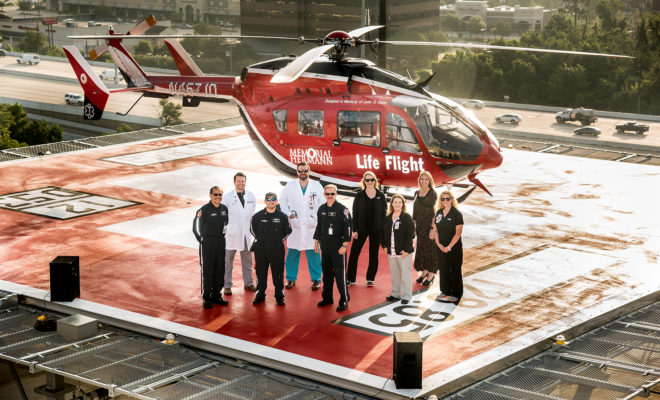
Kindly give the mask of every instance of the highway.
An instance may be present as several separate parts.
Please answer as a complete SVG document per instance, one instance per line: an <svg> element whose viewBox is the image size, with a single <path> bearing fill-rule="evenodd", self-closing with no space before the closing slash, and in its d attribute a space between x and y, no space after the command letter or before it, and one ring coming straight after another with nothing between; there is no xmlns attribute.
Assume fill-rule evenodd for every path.
<svg viewBox="0 0 660 400"><path fill-rule="evenodd" d="M69 63L64 61L60 62L43 60L37 65L17 64L15 56L0 57L0 78L1 96L6 97L55 104L66 104L64 100L64 94L69 92L83 94L82 90L77 81L69 83L60 81L11 75L3 72L10 71L30 72L44 76L62 77L76 79L75 75ZM198 107L182 108L182 119L186 122L200 122L239 115L235 103L203 103ZM140 96L136 93L118 93L110 96L106 110L114 112L125 112ZM144 98L132 109L131 114L159 118L160 108L157 98ZM99 74L106 68L93 66L92 68ZM117 88L125 86L115 86L109 81L105 81L109 88Z"/></svg>
<svg viewBox="0 0 660 400"><path fill-rule="evenodd" d="M75 79L75 75L67 61L43 61L38 65L18 64L13 56L0 57L0 80L1 94L5 97L57 104L64 104L64 93L83 93L78 83L70 83L47 79L43 76L61 77ZM522 110L493 107L485 107L479 110L470 109L484 124L496 134L501 133L508 135L545 135L557 137L567 140L578 137L572 131L581 125L577 122L567 123L556 123L554 113L549 112ZM643 135L628 133L618 134L614 125L626 121L623 119L599 117L595 125L603 131L599 137L583 137L590 140L596 145L600 142L613 142L647 146L660 146L660 122L644 122L650 126L650 131ZM186 122L200 122L222 118L239 116L236 105L232 103L206 103L202 102L199 107L183 108L182 118ZM126 112L140 95L135 93L118 93L110 96L106 110L114 112ZM158 99L144 98L132 110L130 114L158 118L160 111ZM522 121L519 125L503 124L495 122L496 116L504 113L516 113L522 116ZM6 71L17 71L38 74L39 78L33 78L8 74ZM100 74L106 68L93 66L93 70ZM114 86L110 81L105 81L110 88L123 86Z"/></svg>

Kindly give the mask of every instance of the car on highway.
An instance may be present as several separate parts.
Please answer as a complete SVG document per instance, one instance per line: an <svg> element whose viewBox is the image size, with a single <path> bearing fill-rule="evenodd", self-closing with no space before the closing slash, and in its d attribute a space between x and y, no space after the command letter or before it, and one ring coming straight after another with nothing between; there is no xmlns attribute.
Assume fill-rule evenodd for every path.
<svg viewBox="0 0 660 400"><path fill-rule="evenodd" d="M193 27L192 25L184 23L180 25L180 28L185 29L192 29Z"/></svg>
<svg viewBox="0 0 660 400"><path fill-rule="evenodd" d="M642 134L649 131L649 125L641 124L635 121L629 121L624 123L615 125L615 128L618 133L622 133L627 131L631 131L637 134Z"/></svg>
<svg viewBox="0 0 660 400"><path fill-rule="evenodd" d="M64 97L66 104L75 104L80 105L84 104L84 96L80 94L72 93L65 93Z"/></svg>
<svg viewBox="0 0 660 400"><path fill-rule="evenodd" d="M516 125L518 124L522 121L522 117L518 114L512 114L514 113L510 114L503 114L499 115L495 118L497 123L511 123L512 125Z"/></svg>
<svg viewBox="0 0 660 400"><path fill-rule="evenodd" d="M465 107L480 109L484 107L485 105L486 104L482 101L473 99L471 100L467 100L462 102L461 104Z"/></svg>
<svg viewBox="0 0 660 400"><path fill-rule="evenodd" d="M115 70L113 69L106 69L105 71L104 69L100 75L101 79L106 80L114 80L115 78ZM118 75L118 80L122 82L123 78L120 73L120 75Z"/></svg>
<svg viewBox="0 0 660 400"><path fill-rule="evenodd" d="M33 54L28 54L26 53L17 58L17 63L22 64L29 64L31 65L36 64L34 65L39 64L40 60L40 59L39 55Z"/></svg>
<svg viewBox="0 0 660 400"><path fill-rule="evenodd" d="M6 50L5 50L1 48L0 49L0 57L3 57L7 55L7 54Z"/></svg>
<svg viewBox="0 0 660 400"><path fill-rule="evenodd" d="M585 126L574 129L574 133L577 135L588 135L597 136L601 134L601 130L598 128L594 126Z"/></svg>

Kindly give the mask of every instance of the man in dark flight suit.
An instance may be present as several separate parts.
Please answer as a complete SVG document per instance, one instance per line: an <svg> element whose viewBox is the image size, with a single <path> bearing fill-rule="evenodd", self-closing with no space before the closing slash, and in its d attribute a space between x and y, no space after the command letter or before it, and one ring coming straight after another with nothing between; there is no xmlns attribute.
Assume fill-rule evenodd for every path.
<svg viewBox="0 0 660 400"><path fill-rule="evenodd" d="M270 192L265 195L266 207L253 215L251 222L251 231L255 239L253 246L255 257L255 266L257 278L257 292L253 301L254 306L264 302L267 285L268 269L270 264L272 279L275 290L275 297L278 305L285 306L284 295L284 265L285 253L284 240L292 231L288 216L281 211L277 209L277 197L275 193Z"/></svg>
<svg viewBox="0 0 660 400"><path fill-rule="evenodd" d="M223 192L217 185L210 189L210 202L201 207L197 212L193 224L193 232L199 244L199 250L201 270L201 290L204 308L212 308L212 304L227 305L227 301L222 298L221 291L224 285L225 241L225 230L228 223L228 208L221 203Z"/></svg>
<svg viewBox="0 0 660 400"><path fill-rule="evenodd" d="M326 203L320 206L317 215L317 225L314 234L316 253L321 249L323 282L322 299L317 305L321 307L333 303L333 281L336 281L337 287L340 294L340 300L336 311L346 311L350 298L346 281L346 253L347 247L351 240L351 216L349 210L343 205L336 201L337 187L331 184L325 186L324 191Z"/></svg>

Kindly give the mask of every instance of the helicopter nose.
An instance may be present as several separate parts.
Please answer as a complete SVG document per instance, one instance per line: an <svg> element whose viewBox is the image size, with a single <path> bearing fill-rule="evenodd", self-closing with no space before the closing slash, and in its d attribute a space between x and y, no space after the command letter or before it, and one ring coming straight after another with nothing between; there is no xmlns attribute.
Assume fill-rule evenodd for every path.
<svg viewBox="0 0 660 400"><path fill-rule="evenodd" d="M488 144L486 147L486 159L482 166L481 170L483 170L495 168L501 165L503 161L503 157L500 149L493 144Z"/></svg>

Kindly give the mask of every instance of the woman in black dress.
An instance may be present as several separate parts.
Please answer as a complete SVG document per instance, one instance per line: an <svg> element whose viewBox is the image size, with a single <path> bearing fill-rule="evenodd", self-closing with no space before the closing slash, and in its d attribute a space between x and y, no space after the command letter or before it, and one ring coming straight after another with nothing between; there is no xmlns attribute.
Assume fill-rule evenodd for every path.
<svg viewBox="0 0 660 400"><path fill-rule="evenodd" d="M346 277L348 286L355 284L356 279L358 259L363 246L366 240L369 239L369 259L368 268L366 274L367 287L373 287L378 267L378 252L380 247L382 222L384 218L387 207L385 195L378 189L379 184L375 174L371 171L368 171L363 174L362 183L362 190L356 196L353 203L353 217L352 221L353 227L352 242L348 264Z"/></svg>
<svg viewBox="0 0 660 400"><path fill-rule="evenodd" d="M438 267L440 278L440 288L441 292L435 300L443 302L458 302L463 294L462 272L461 270L463 258L462 242L461 237L464 223L462 214L457 210L457 203L453 195L450 191L445 190L440 195L438 200L437 209L433 223L433 230L438 256Z"/></svg>
<svg viewBox="0 0 660 400"><path fill-rule="evenodd" d="M414 268L418 273L416 281L424 286L429 286L433 283L437 269L437 248L432 233L432 224L437 197L434 187L434 182L430 173L426 171L422 171L418 178L418 185L419 189L415 194L413 209L413 217L417 239L416 254L414 262Z"/></svg>

